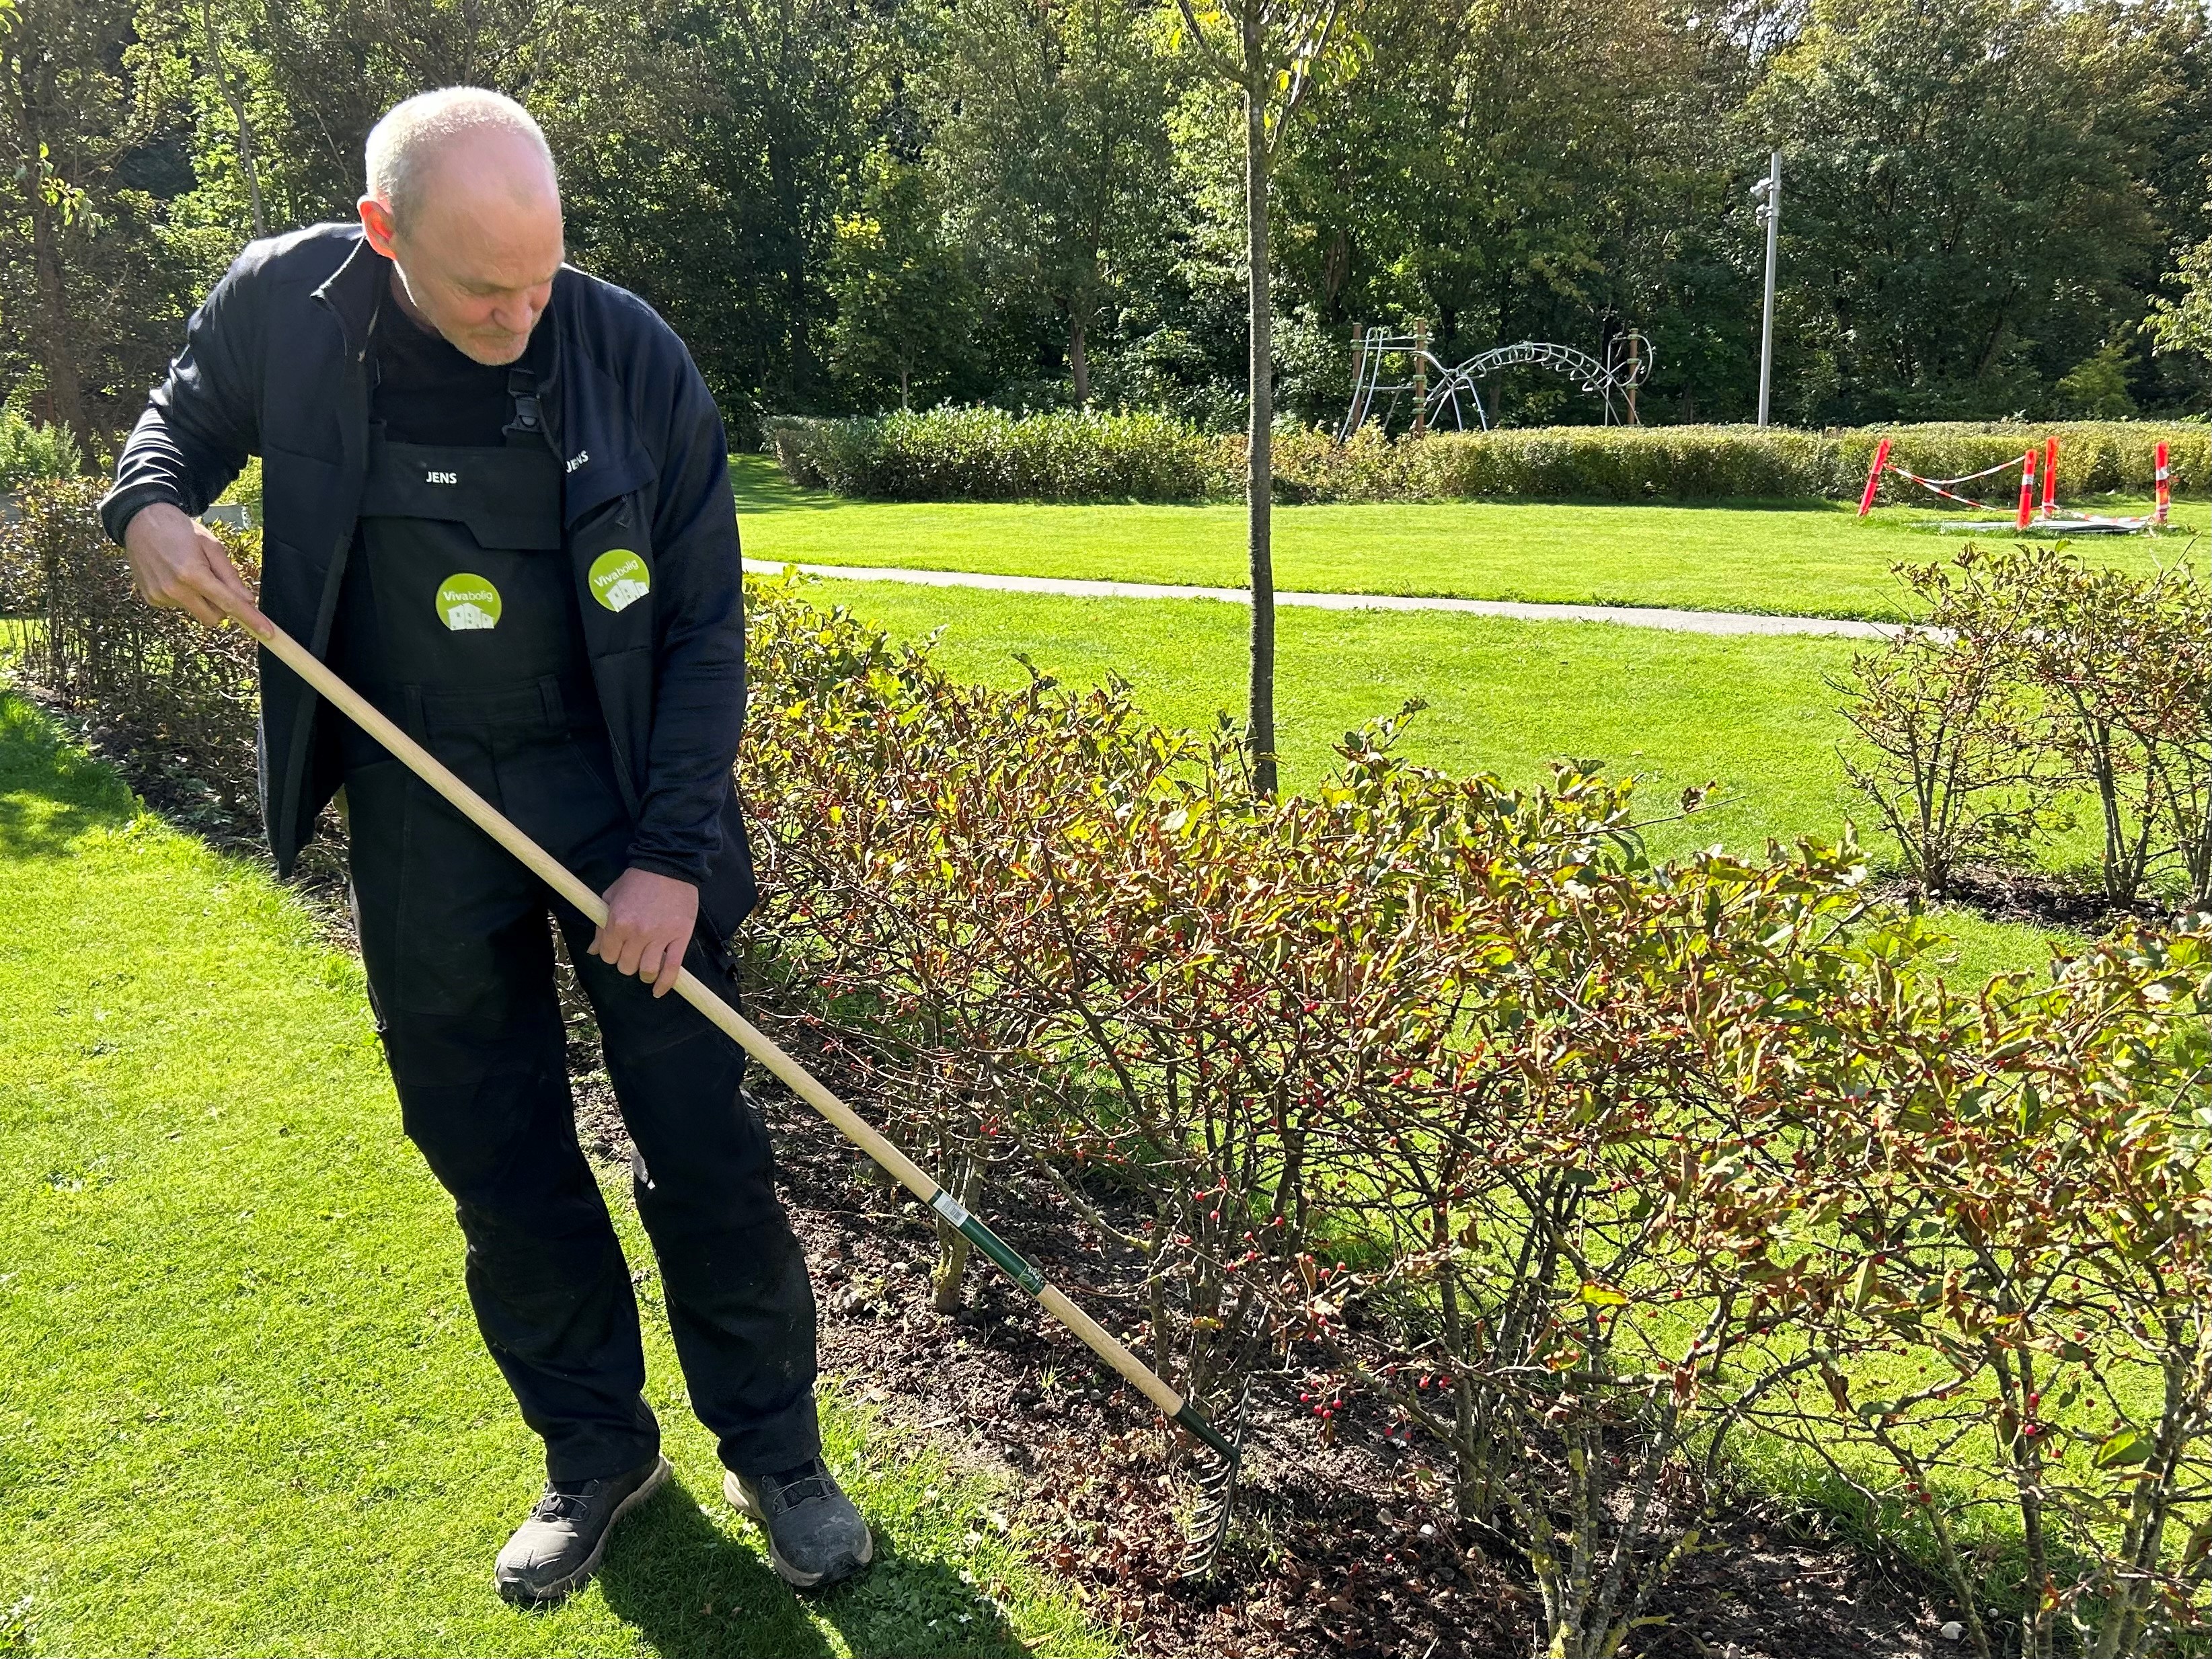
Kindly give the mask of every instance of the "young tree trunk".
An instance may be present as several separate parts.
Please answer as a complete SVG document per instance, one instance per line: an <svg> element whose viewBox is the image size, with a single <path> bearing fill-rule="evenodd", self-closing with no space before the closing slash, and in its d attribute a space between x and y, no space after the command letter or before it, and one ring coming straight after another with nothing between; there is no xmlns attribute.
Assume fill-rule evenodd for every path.
<svg viewBox="0 0 2212 1659"><path fill-rule="evenodd" d="M1257 79L1265 65L1259 8L1248 8L1243 22L1244 60L1250 76L1245 86L1245 165L1249 305L1248 470L1249 550L1251 608L1249 703L1247 724L1256 789L1264 796L1274 796L1278 785L1274 715L1275 612L1271 541L1272 445L1272 307L1269 280L1267 142L1265 122L1265 83Z"/></svg>
<svg viewBox="0 0 2212 1659"><path fill-rule="evenodd" d="M1068 356L1074 394L1079 405L1087 405L1090 400L1090 375L1087 357L1085 322L1080 311L1072 309L1070 313Z"/></svg>
<svg viewBox="0 0 2212 1659"><path fill-rule="evenodd" d="M257 240L268 235L263 194L259 182L252 125L242 94L234 92L223 59L219 24L214 10L213 0L203 0L202 15L206 37L210 71L218 90L233 112L238 127L240 167L248 190L252 234Z"/></svg>
<svg viewBox="0 0 2212 1659"><path fill-rule="evenodd" d="M24 187L31 224L34 273L40 300L33 339L34 353L46 372L50 418L69 426L79 439L95 450L99 434L93 431L83 398L55 210L46 198L43 180L33 173ZM27 152L36 157L39 149L33 143Z"/></svg>

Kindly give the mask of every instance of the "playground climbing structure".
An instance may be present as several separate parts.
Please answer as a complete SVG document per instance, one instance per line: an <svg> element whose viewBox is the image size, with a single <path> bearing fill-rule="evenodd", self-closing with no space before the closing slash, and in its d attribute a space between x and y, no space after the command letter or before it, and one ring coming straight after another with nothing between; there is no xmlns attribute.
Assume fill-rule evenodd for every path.
<svg viewBox="0 0 2212 1659"><path fill-rule="evenodd" d="M1636 394L1654 362L1646 341L1634 330L1617 334L1607 343L1602 359L1573 347L1547 341L1522 341L1483 351L1455 365L1446 365L1433 353L1425 326L1417 324L1411 331L1396 331L1380 325L1354 331L1352 392L1339 441L1346 441L1372 420L1387 431L1402 406L1409 409L1412 430L1416 435L1431 429L1489 428L1491 416L1476 383L1504 369L1527 366L1541 367L1565 375L1602 402L1604 423L1638 424Z"/></svg>

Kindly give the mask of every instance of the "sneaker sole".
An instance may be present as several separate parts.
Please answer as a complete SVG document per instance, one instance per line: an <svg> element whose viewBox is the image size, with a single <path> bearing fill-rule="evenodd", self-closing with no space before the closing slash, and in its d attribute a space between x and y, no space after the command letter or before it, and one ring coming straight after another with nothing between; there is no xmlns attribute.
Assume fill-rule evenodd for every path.
<svg viewBox="0 0 2212 1659"><path fill-rule="evenodd" d="M562 1601L580 1589L598 1571L615 1526L634 1508L656 1492L673 1470L669 1460L663 1455L653 1473L632 1492L617 1505L592 1551L581 1565L566 1577L549 1586L536 1588L495 1583L502 1598L516 1603L542 1604Z"/></svg>
<svg viewBox="0 0 2212 1659"><path fill-rule="evenodd" d="M750 1498L734 1472L726 1470L723 1480L723 1495L733 1508L759 1525L767 1541L771 1565L780 1577L797 1589L823 1589L848 1578L872 1563L873 1548L872 1531L864 1526L864 1541L858 1559L840 1571L808 1574L793 1566L780 1553L764 1519Z"/></svg>

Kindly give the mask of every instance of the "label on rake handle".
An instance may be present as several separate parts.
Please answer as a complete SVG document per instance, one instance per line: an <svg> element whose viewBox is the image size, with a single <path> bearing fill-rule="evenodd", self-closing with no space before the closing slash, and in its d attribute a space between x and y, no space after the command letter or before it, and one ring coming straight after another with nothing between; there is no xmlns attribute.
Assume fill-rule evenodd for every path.
<svg viewBox="0 0 2212 1659"><path fill-rule="evenodd" d="M940 1188L930 1200L930 1206L955 1229L964 1229L970 1219L969 1212L946 1192Z"/></svg>

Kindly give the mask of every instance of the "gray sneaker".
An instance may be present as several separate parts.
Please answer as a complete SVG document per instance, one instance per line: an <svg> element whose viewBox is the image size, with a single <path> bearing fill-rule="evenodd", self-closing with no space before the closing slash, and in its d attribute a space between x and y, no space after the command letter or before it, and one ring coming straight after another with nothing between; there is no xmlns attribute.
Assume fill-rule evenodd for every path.
<svg viewBox="0 0 2212 1659"><path fill-rule="evenodd" d="M856 1573L872 1559L872 1537L857 1508L841 1490L824 1462L819 1458L776 1475L748 1478L726 1471L722 1487L732 1505L762 1525L768 1534L771 1563L781 1577L799 1589L825 1588Z"/></svg>
<svg viewBox="0 0 2212 1659"><path fill-rule="evenodd" d="M668 1460L657 1455L653 1461L622 1474L580 1482L549 1483L536 1506L498 1554L494 1580L500 1594L512 1602L544 1603L562 1600L582 1585L598 1568L614 1524L629 1510L652 1495L672 1472Z"/></svg>

